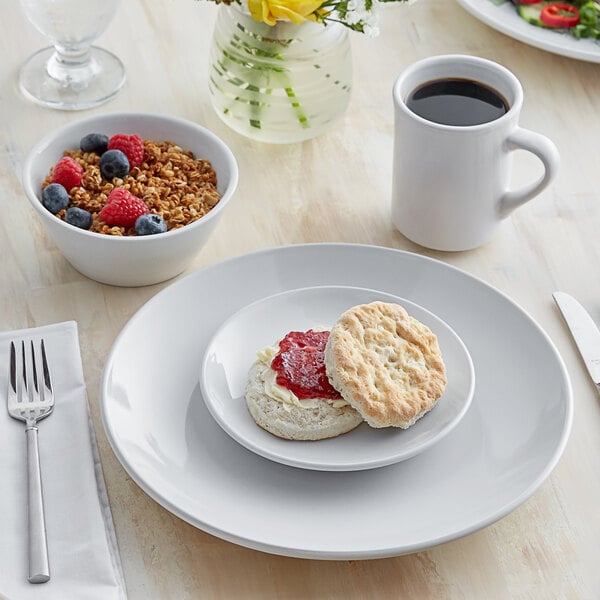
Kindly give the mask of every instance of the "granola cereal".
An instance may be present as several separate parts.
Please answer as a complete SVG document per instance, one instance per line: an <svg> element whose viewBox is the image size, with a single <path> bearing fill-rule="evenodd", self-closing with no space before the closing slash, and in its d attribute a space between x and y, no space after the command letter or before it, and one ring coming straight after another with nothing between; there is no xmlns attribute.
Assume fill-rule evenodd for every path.
<svg viewBox="0 0 600 600"><path fill-rule="evenodd" d="M136 236L135 229L108 225L101 220L99 215L111 191L119 186L126 189L146 203L150 213L161 215L167 225L167 231L185 226L207 214L221 200L217 188L217 177L209 161L195 157L191 151L184 150L170 141L159 142L151 140L144 140L144 159L140 165L132 168L125 177L108 180L102 176L98 164L101 157L94 152L84 152L80 150L68 150L63 154L73 159L83 168L82 185L69 190L70 205L89 211L94 219L89 231L116 236ZM52 181L52 170L43 183L43 188ZM66 209L55 214L60 219L65 220Z"/></svg>

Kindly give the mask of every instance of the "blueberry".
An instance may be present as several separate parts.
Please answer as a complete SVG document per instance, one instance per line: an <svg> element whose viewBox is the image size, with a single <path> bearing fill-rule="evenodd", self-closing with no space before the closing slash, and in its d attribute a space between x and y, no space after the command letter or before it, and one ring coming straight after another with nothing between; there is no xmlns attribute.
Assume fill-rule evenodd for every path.
<svg viewBox="0 0 600 600"><path fill-rule="evenodd" d="M91 227L93 219L92 214L86 210L82 209L78 207L71 207L67 209L65 217L66 222L76 227L83 229L88 229Z"/></svg>
<svg viewBox="0 0 600 600"><path fill-rule="evenodd" d="M164 220L160 215L149 213L148 214L144 214L137 218L135 225L135 231L138 236L149 235L167 232L167 226Z"/></svg>
<svg viewBox="0 0 600 600"><path fill-rule="evenodd" d="M51 183L42 190L42 203L47 210L56 215L60 210L64 209L69 205L70 199L67 191L61 184L55 183Z"/></svg>
<svg viewBox="0 0 600 600"><path fill-rule="evenodd" d="M97 133L89 133L80 140L80 149L84 152L94 152L101 156L107 150L109 141L108 136Z"/></svg>
<svg viewBox="0 0 600 600"><path fill-rule="evenodd" d="M114 149L116 150L107 150L100 158L99 163L99 167L102 174L106 179L112 179L116 177L122 178L128 174L130 169L130 164L126 155L122 151Z"/></svg>

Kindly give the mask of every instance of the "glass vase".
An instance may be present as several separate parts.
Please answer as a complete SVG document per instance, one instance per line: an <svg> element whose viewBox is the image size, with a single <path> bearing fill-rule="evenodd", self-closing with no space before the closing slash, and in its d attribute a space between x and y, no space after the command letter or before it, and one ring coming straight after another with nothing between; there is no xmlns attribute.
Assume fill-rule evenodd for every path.
<svg viewBox="0 0 600 600"><path fill-rule="evenodd" d="M232 129L249 138L270 143L292 143L312 138L324 132L342 116L348 105L351 92L352 68L351 51L347 28L336 23L320 24L309 21L299 24L281 20L272 26L254 20L247 10L236 4L221 4L219 8L211 45L209 73L209 86L212 104L220 118Z"/></svg>

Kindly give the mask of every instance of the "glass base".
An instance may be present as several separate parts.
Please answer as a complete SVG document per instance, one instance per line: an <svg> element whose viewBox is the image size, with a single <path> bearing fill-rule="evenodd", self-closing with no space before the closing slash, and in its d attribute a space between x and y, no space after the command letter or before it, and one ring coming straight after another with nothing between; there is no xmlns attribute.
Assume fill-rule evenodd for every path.
<svg viewBox="0 0 600 600"><path fill-rule="evenodd" d="M54 59L55 51L54 47L49 47L36 52L22 67L19 76L19 87L24 96L35 103L47 107L62 110L82 110L92 108L111 100L118 92L124 84L126 78L123 64L115 55L103 49L96 47L90 47L90 65L93 74L88 81L82 81L77 72L78 67L74 67L74 79L63 82L50 76L48 72L48 64Z"/></svg>

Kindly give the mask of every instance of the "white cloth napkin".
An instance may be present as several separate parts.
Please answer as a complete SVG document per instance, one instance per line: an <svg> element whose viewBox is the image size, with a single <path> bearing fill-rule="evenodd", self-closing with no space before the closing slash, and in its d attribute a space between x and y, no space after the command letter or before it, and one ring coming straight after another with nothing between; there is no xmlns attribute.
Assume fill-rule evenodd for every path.
<svg viewBox="0 0 600 600"><path fill-rule="evenodd" d="M89 413L79 347L77 324L73 321L36 328L0 333L0 405L0 468L0 598L15 600L40 599L125 600L126 592L111 514L93 429ZM44 337L55 396L54 412L39 423L39 444L51 578L49 582L42 584L28 584L26 449L24 423L10 418L6 409L10 339Z"/></svg>

